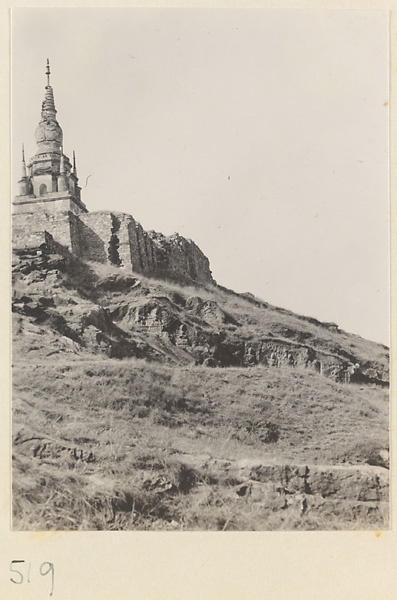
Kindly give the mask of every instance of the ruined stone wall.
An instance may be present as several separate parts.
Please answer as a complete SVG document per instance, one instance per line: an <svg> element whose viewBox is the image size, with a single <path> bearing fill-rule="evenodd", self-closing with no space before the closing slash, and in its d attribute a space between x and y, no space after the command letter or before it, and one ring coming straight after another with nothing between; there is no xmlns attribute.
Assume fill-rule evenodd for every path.
<svg viewBox="0 0 397 600"><path fill-rule="evenodd" d="M117 235L118 239L118 256L119 254L120 265L127 268L130 267L132 271L139 271L140 262L139 264L136 257L132 251L130 229L135 230L135 222L132 216L118 213L116 217L118 225Z"/></svg>
<svg viewBox="0 0 397 600"><path fill-rule="evenodd" d="M79 216L81 223L79 234L80 239L81 255L87 259L105 263L109 262L118 266L129 268L134 271L150 275L155 268L155 250L154 245L150 237L140 224L135 221L131 215L101 211L102 212L87 213Z"/></svg>
<svg viewBox="0 0 397 600"><path fill-rule="evenodd" d="M76 217L69 212L61 212L53 214L48 214L44 213L26 213L13 215L12 225L13 229L12 234L13 247L18 248L25 248L38 246L37 241L45 230L52 235L56 241L64 246L72 252L78 250L78 235L73 243L72 239L77 235L73 232L75 224L71 225L71 220Z"/></svg>
<svg viewBox="0 0 397 600"><path fill-rule="evenodd" d="M82 256L83 254L82 245L84 241L81 234L81 222L79 218L75 213L69 212L68 217L70 226L70 230L71 246L70 251L77 256Z"/></svg>
<svg viewBox="0 0 397 600"><path fill-rule="evenodd" d="M156 257L155 247L152 240L148 234L142 227L138 222L136 225L136 230L137 248L139 256L141 263L142 272L149 274L154 272L156 268L157 256Z"/></svg>
<svg viewBox="0 0 397 600"><path fill-rule="evenodd" d="M150 231L149 235L153 241L155 246L156 262L156 272L159 274L174 274L202 283L214 283L211 273L208 259L193 241L188 240L177 234L167 237L160 233Z"/></svg>
<svg viewBox="0 0 397 600"><path fill-rule="evenodd" d="M109 253L109 246L111 242L113 226L113 215L109 212L79 214L80 225L79 229L80 251L80 256L89 261L104 263L110 262Z"/></svg>
<svg viewBox="0 0 397 600"><path fill-rule="evenodd" d="M57 254L63 257L69 261L72 257L72 253L68 250L61 244L55 241L52 235L45 231L43 234L44 239L44 243L41 247L45 254Z"/></svg>
<svg viewBox="0 0 397 600"><path fill-rule="evenodd" d="M155 265L154 245L152 241L140 224L136 222L132 216L124 213L116 213L113 215L117 224L118 250L121 266L130 266L133 271L148 274L154 273Z"/></svg>
<svg viewBox="0 0 397 600"><path fill-rule="evenodd" d="M113 264L142 274L165 277L173 276L202 283L213 283L208 259L194 243L176 234L168 237L156 232L146 232L138 222L130 215L106 211L77 214L67 211L52 214L41 212L18 214L13 215L13 243L15 248L37 247L42 239L42 234L45 230L52 235L55 241L63 245L75 255L89 261Z"/></svg>
<svg viewBox="0 0 397 600"><path fill-rule="evenodd" d="M18 227L13 226L12 243L14 249L33 248L37 248L46 241L45 236L45 230L35 231L24 230L23 228L18 225Z"/></svg>

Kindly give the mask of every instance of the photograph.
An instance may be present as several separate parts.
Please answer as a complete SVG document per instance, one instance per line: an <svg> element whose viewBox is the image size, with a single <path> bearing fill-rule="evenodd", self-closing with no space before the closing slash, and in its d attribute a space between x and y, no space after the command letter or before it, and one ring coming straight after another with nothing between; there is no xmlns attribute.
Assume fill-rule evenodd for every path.
<svg viewBox="0 0 397 600"><path fill-rule="evenodd" d="M198 8L43 8L13 8L11 16L11 41L12 383L12 531L276 532L390 530L389 480L390 422L389 370L389 22L386 10L281 10Z"/></svg>

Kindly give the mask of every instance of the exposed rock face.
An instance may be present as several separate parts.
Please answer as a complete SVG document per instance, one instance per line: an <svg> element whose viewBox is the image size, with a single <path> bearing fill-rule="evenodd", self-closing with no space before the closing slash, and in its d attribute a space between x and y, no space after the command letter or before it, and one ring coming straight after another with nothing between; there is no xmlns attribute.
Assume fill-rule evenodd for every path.
<svg viewBox="0 0 397 600"><path fill-rule="evenodd" d="M14 312L33 318L41 325L46 325L74 343L70 346L75 352L78 347L117 358L132 357L200 364L213 367L248 367L258 365L281 368L292 367L308 369L340 382L376 383L387 386L388 380L387 360L362 360L360 354L354 353L349 336L342 345L340 339L343 333L331 333L320 324L311 323L303 330L299 329L300 318L291 316L289 326L285 326L285 314L280 325L278 309L273 309L266 304L235 296L246 304L244 311L248 311L248 323L258 323L248 330L246 313L233 313L233 295L219 296L219 287L201 288L204 297L176 291L165 283L159 295L158 284L152 289L135 276L116 271L107 277L100 278L46 232L41 237L42 245L28 251L19 250L13 264L14 279L21 283L14 288L13 307ZM179 263L180 249L174 250L175 236L171 239L151 233L145 241L153 246L150 255L153 266L160 246L163 268L177 273L186 281L191 281L190 276L209 276L208 262L197 247L191 242L176 240L181 247L187 244L197 263L195 272L189 271L188 261ZM271 329L265 323L275 315L276 320ZM108 225L115 224L111 213L106 216ZM334 341L333 336L338 336L338 345Z"/></svg>
<svg viewBox="0 0 397 600"><path fill-rule="evenodd" d="M229 475L242 481L247 480L254 482L266 483L271 482L280 486L285 495L299 492L309 495L319 495L323 498L328 498L367 502L387 502L389 493L388 471L382 468L374 466L316 466L266 465L261 462L250 459L245 459L226 465Z"/></svg>
<svg viewBox="0 0 397 600"><path fill-rule="evenodd" d="M195 243L176 234L168 237L154 231L146 232L138 222L130 215L106 211L77 214L67 211L48 214L43 212L19 214L13 214L13 249L20 250L38 247L44 240L45 231L50 233L55 241L61 244L76 256L85 260L111 264L135 272L151 276L165 277L187 282L214 283L211 273L208 259Z"/></svg>

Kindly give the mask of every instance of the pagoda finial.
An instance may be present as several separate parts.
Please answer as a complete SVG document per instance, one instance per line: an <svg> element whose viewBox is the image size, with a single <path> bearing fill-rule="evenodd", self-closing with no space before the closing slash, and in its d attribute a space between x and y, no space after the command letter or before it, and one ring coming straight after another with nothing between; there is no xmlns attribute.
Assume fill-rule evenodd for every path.
<svg viewBox="0 0 397 600"><path fill-rule="evenodd" d="M47 60L46 70L47 80L47 86L50 86L50 65L48 57Z"/></svg>
<svg viewBox="0 0 397 600"><path fill-rule="evenodd" d="M24 144L22 144L22 165L21 174L22 180L26 178L27 177L26 168L25 158L24 149Z"/></svg>

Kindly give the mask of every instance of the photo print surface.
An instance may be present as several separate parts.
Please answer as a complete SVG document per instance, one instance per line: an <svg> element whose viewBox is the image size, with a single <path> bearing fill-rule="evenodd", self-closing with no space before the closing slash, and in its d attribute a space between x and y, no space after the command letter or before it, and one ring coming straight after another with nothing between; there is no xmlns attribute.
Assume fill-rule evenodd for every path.
<svg viewBox="0 0 397 600"><path fill-rule="evenodd" d="M12 514L14 530L84 530L229 531L389 529L388 110L388 35L386 11L159 9L14 9L12 17L12 303L13 319Z"/></svg>

